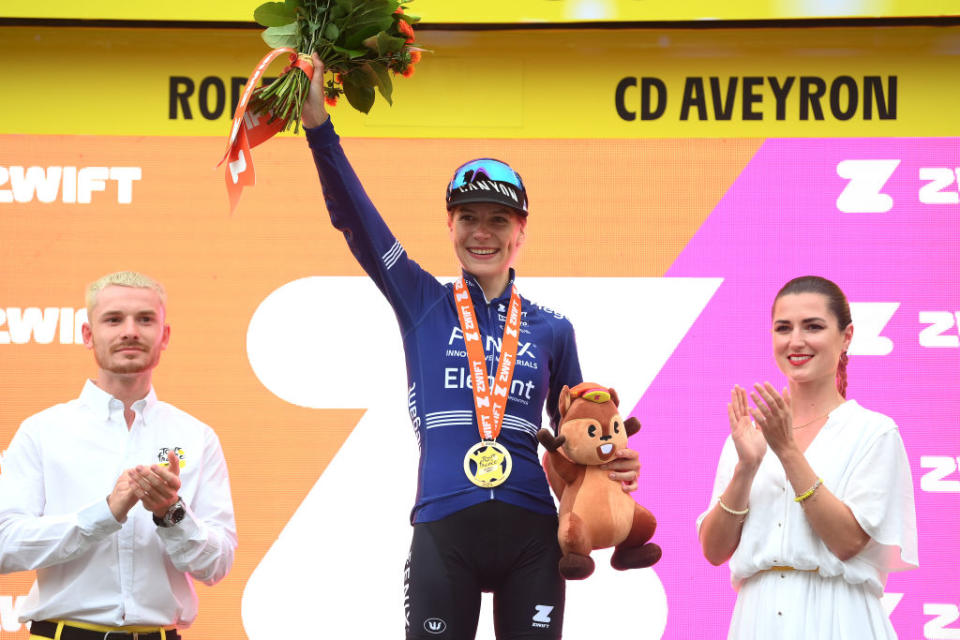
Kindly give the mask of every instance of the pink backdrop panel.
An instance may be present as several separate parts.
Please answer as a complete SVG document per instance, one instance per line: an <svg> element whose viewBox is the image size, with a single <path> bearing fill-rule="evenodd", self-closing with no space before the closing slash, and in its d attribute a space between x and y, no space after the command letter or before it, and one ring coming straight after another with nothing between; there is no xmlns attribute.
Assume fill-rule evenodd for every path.
<svg viewBox="0 0 960 640"><path fill-rule="evenodd" d="M657 568L668 594L670 613L665 638L724 638L734 598L727 567L712 568L700 554L694 519L707 508L721 446L729 431L725 407L732 386L768 380L781 387L786 383L770 355L770 306L779 287L795 275L818 274L838 282L852 303L896 303L888 322L872 328L864 322L855 337L865 354L850 356L848 397L892 417L900 427L913 471L918 519L921 569L891 576L885 592L903 595L890 617L901 638L960 637L960 621L950 619L960 600L960 475L956 467L960 453L960 329L960 206L957 202L958 141L954 139L768 139L670 269L668 277L724 277L722 285L634 411L645 426L634 442L643 463L639 500L657 514L664 558ZM947 611L947 619L932 623L937 611Z"/></svg>

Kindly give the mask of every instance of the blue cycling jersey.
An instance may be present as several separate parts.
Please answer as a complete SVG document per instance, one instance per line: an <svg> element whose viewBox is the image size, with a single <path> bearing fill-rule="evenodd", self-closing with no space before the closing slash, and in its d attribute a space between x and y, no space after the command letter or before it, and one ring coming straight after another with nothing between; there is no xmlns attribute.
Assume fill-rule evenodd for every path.
<svg viewBox="0 0 960 640"><path fill-rule="evenodd" d="M513 470L505 483L491 490L472 485L463 471L463 459L469 448L480 440L464 344L450 284L443 284L410 259L368 198L343 151L331 121L325 123L306 131L333 226L342 231L355 257L393 307L401 330L407 368L409 412L418 440L420 452L417 495L411 518L414 523L433 521L486 500L499 500L540 513L551 514L556 512L538 456L536 434L541 425L544 403L554 425L558 421L557 398L563 384L572 386L582 381L573 328L564 316L522 297L522 320L516 366L499 441L509 449L513 459ZM510 292L509 285L502 297L488 301L476 280L464 271L483 337L489 376L494 377Z"/></svg>

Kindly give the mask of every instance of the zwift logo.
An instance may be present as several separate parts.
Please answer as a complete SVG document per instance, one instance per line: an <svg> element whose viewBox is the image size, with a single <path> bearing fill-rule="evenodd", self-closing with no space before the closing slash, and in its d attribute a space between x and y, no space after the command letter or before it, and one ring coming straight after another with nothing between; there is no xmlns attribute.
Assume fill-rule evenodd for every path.
<svg viewBox="0 0 960 640"><path fill-rule="evenodd" d="M924 615L934 617L923 625L924 639L933 640L951 640L960 636L960 631L953 625L960 617L960 607L952 603L924 603L923 608Z"/></svg>
<svg viewBox="0 0 960 640"><path fill-rule="evenodd" d="M91 204L93 192L106 192L108 182L116 182L116 201L120 204L128 204L132 203L133 183L142 179L142 171L140 167L123 167L29 166L0 166L0 203L28 203L36 200L42 203L60 202L70 204Z"/></svg>
<svg viewBox="0 0 960 640"><path fill-rule="evenodd" d="M930 493L960 493L960 474L956 473L960 467L960 457L929 455L921 455L920 460L920 468L930 470L921 477L920 487L922 491ZM955 477L950 478L951 474Z"/></svg>
<svg viewBox="0 0 960 640"><path fill-rule="evenodd" d="M49 344L59 337L59 344L83 344L81 329L83 324L87 322L87 312L85 308L77 309L70 307L8 307L0 309L0 345L33 343L42 344Z"/></svg>
<svg viewBox="0 0 960 640"><path fill-rule="evenodd" d="M551 621L550 615L554 608L554 606L546 605L535 605L536 612L532 619L532 627L541 628L549 628Z"/></svg>

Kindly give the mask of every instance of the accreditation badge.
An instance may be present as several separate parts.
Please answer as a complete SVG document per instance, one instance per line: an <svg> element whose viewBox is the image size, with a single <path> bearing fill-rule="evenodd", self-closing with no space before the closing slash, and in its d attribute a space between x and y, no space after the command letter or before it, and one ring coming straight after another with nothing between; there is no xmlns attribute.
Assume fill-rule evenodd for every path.
<svg viewBox="0 0 960 640"><path fill-rule="evenodd" d="M512 461L509 451L502 445L492 440L483 440L470 448L465 456L463 466L467 478L474 484L482 488L492 488L500 485L506 481L512 469Z"/></svg>

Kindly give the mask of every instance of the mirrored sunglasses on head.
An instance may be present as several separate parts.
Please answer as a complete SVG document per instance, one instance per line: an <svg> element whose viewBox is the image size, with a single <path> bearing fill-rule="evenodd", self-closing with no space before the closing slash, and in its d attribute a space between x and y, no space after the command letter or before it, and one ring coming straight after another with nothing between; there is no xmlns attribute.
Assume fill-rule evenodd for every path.
<svg viewBox="0 0 960 640"><path fill-rule="evenodd" d="M525 191L521 178L514 170L504 163L495 159L483 158L468 162L457 169L448 187L448 192L480 179L485 179L508 183Z"/></svg>

